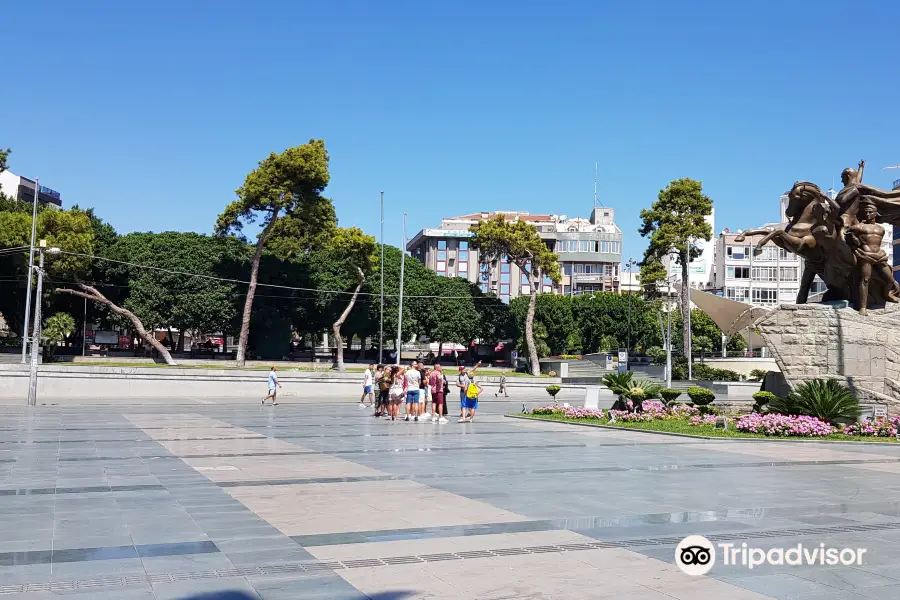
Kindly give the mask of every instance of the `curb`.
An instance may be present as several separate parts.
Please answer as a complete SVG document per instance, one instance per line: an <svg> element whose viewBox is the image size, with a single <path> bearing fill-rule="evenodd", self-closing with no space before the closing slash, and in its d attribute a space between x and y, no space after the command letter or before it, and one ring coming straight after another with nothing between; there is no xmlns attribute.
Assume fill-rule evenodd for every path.
<svg viewBox="0 0 900 600"><path fill-rule="evenodd" d="M508 413L505 417L530 421L536 421L620 431L634 432L692 439L720 442L724 441L731 442L745 442L768 443L773 442L793 444L834 444L870 446L875 445L880 447L898 445L890 442L853 441L843 440L792 439L775 437L765 438L716 437L633 428L628 428L590 423L584 423L527 417Z"/></svg>

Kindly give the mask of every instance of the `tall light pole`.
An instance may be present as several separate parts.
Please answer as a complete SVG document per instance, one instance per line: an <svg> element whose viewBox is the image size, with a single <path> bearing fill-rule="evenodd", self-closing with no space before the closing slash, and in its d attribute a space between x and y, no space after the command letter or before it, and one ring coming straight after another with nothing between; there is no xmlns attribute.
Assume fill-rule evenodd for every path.
<svg viewBox="0 0 900 600"><path fill-rule="evenodd" d="M34 315L34 323L32 331L31 356L28 401L28 406L35 406L37 395L37 377L38 355L40 350L41 328L41 303L43 283L44 267L44 260L46 244L46 240L41 240L39 250L39 265L37 271L37 285ZM50 248L46 250L52 254L56 254L61 251L57 248Z"/></svg>
<svg viewBox="0 0 900 600"><path fill-rule="evenodd" d="M398 326L396 342L396 365L400 365L401 359L402 325L402 321L403 317L402 313L403 307L404 282L405 268L406 224L407 213L403 213L403 235L401 247L401 264L398 319Z"/></svg>
<svg viewBox="0 0 900 600"><path fill-rule="evenodd" d="M32 225L30 243L26 298L26 307L25 318L23 324L23 334L21 358L21 364L26 364L26 358L28 339L28 330L30 317L32 284L32 276L34 269L34 260L36 229L36 223L39 192L40 187L39 182L39 177L35 177L35 187L33 200Z"/></svg>
<svg viewBox="0 0 900 600"><path fill-rule="evenodd" d="M633 277L632 270L636 263L631 256L625 266L627 267L629 275L628 305L627 343L626 346L630 357L631 343L630 345L631 327L631 317L632 295L632 291L630 288L633 282Z"/></svg>
<svg viewBox="0 0 900 600"><path fill-rule="evenodd" d="M383 335L384 313L384 191L380 192L381 218L381 230L380 234L381 242L381 264L380 269L381 273L380 294L380 316L379 339L379 356L378 363L383 365Z"/></svg>

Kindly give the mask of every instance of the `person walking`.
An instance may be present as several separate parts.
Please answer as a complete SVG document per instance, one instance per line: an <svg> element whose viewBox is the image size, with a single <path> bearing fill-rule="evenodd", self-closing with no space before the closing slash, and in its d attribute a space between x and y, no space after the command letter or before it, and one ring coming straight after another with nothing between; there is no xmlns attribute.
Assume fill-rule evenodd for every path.
<svg viewBox="0 0 900 600"><path fill-rule="evenodd" d="M404 421L410 421L411 416L413 421L418 422L419 418L420 402L419 404L421 376L417 368L415 368L416 361L413 361L414 366L405 371L406 397L406 407L407 413Z"/></svg>
<svg viewBox="0 0 900 600"><path fill-rule="evenodd" d="M467 412L467 399L466 395L471 379L478 368L481 364L481 361L477 362L471 370L467 372L464 366L460 365L458 368L457 387L459 390L461 412L460 413L460 422L464 422Z"/></svg>
<svg viewBox="0 0 900 600"><path fill-rule="evenodd" d="M429 383L432 400L432 423L448 423L447 419L443 415L444 393L446 381L442 372L442 368L440 364L436 364L429 377Z"/></svg>
<svg viewBox="0 0 900 600"><path fill-rule="evenodd" d="M466 415L458 421L462 423L474 421L475 413L478 406L478 399L483 390L483 389L475 380L474 372L470 372L468 376L468 385L466 391Z"/></svg>
<svg viewBox="0 0 900 600"><path fill-rule="evenodd" d="M273 365L268 375L268 386L269 394L262 399L262 405L265 405L266 400L272 399L272 406L278 406L277 397L277 388L282 387L278 379L276 371L276 366Z"/></svg>
<svg viewBox="0 0 900 600"><path fill-rule="evenodd" d="M501 394L503 394L505 398L509 398L507 390L507 385L506 380L505 371L501 370L500 378L499 383L499 390L495 393L495 397L497 397Z"/></svg>
<svg viewBox="0 0 900 600"><path fill-rule="evenodd" d="M374 406L375 402L374 389L374 380L373 371L376 365L372 364L369 364L364 372L363 391L359 405L360 410L366 407L365 402L368 398L370 407Z"/></svg>

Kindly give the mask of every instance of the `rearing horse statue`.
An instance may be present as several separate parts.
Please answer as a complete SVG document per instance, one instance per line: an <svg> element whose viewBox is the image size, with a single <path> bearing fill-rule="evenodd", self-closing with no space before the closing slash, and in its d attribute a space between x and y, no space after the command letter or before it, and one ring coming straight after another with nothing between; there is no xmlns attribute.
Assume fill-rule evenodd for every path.
<svg viewBox="0 0 900 600"><path fill-rule="evenodd" d="M850 276L854 262L852 251L843 238L839 207L836 202L829 197L813 182L796 182L790 191L786 215L790 222L784 226L744 231L734 239L741 243L747 236L764 235L755 247L757 251L770 241L780 248L803 257L805 264L796 302L803 305L807 302L810 288L816 274L828 285L824 300L836 300L849 299Z"/></svg>

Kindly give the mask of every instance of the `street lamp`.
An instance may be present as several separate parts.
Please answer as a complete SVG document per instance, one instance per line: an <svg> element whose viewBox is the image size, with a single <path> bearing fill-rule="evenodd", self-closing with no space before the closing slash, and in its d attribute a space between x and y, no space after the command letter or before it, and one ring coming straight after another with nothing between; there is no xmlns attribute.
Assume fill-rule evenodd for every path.
<svg viewBox="0 0 900 600"><path fill-rule="evenodd" d="M629 275L629 279L628 286L629 284L628 297L628 313L627 336L626 348L630 357L631 346L630 342L631 328L631 315L632 295L632 291L630 288L633 283L633 276L632 269L637 264L631 256L625 265L625 266Z"/></svg>
<svg viewBox="0 0 900 600"><path fill-rule="evenodd" d="M28 406L36 406L37 388L37 375L38 353L40 349L41 329L41 311L45 253L56 254L60 254L60 249L54 247L46 248L46 240L40 240L39 245L39 264L37 268L37 284L35 300L34 321L32 332L31 347L31 356L28 398ZM29 273L29 280L32 274Z"/></svg>

